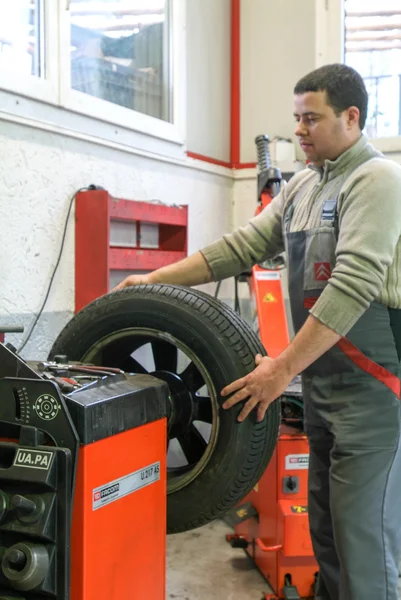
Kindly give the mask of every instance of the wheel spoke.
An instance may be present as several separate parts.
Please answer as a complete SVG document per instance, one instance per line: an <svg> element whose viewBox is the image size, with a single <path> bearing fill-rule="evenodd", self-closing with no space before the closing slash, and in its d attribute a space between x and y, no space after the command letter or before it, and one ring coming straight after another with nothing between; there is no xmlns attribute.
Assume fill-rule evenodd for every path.
<svg viewBox="0 0 401 600"><path fill-rule="evenodd" d="M148 372L137 360L130 356L123 361L119 363L119 368L127 372L129 372L141 374L147 374Z"/></svg>
<svg viewBox="0 0 401 600"><path fill-rule="evenodd" d="M193 464L200 460L207 447L207 443L199 432L194 425L191 425L190 429L177 437L186 458L189 464Z"/></svg>
<svg viewBox="0 0 401 600"><path fill-rule="evenodd" d="M177 366L178 352L177 348L172 344L163 340L152 340L151 344L154 360L155 366L155 370L158 371L162 370L174 373L178 372L177 371Z"/></svg>
<svg viewBox="0 0 401 600"><path fill-rule="evenodd" d="M200 372L192 361L185 369L180 376L182 380L189 389L194 393L202 387L205 383L203 378Z"/></svg>
<svg viewBox="0 0 401 600"><path fill-rule="evenodd" d="M212 407L211 397L199 396L193 395L194 403L194 420L196 420L211 424L212 424L213 420Z"/></svg>

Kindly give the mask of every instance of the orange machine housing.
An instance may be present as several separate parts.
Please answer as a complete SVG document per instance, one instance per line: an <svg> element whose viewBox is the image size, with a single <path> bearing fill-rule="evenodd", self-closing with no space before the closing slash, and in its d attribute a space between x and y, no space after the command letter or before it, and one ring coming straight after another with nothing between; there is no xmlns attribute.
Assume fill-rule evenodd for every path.
<svg viewBox="0 0 401 600"><path fill-rule="evenodd" d="M82 447L79 453L75 495L76 500L73 511L71 545L71 600L120 600L124 598L139 600L164 600L165 591L166 507L166 418L158 420ZM120 489L120 496L116 494L117 485ZM101 504L102 489L105 503ZM115 494L115 500L108 500Z"/></svg>
<svg viewBox="0 0 401 600"><path fill-rule="evenodd" d="M246 517L250 503L258 514L244 520L235 526L235 536L228 536L229 539L238 538L248 541L246 551L253 560L274 591L274 594L266 594L265 599L285 598L283 590L286 585L295 586L301 598L313 597L313 589L318 568L314 556L309 531L307 497L307 471L309 450L307 441L304 435L283 426L273 457L259 482L236 510L239 517ZM293 491L289 488L297 480L297 491Z"/></svg>

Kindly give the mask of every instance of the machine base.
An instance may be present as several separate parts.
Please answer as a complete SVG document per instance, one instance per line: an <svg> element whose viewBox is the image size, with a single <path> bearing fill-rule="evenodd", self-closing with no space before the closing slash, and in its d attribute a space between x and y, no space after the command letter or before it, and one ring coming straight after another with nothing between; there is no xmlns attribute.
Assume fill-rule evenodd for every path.
<svg viewBox="0 0 401 600"><path fill-rule="evenodd" d="M234 533L225 537L233 548L242 548L252 560L273 591L265 594L264 600L305 600L313 597L318 567L314 557L309 531L307 496L307 481L309 449L306 437L303 433L282 425L281 432L273 458L256 486L246 498L226 515L226 520L234 529Z"/></svg>

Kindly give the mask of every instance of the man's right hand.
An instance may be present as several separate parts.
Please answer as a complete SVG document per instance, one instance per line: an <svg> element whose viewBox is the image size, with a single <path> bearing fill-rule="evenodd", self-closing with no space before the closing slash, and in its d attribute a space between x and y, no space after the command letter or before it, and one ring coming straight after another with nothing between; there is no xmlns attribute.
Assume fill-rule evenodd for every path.
<svg viewBox="0 0 401 600"><path fill-rule="evenodd" d="M116 286L112 289L113 292L124 288L142 284L146 284L150 283L148 276L148 274L145 274L141 275L131 275L127 277Z"/></svg>
<svg viewBox="0 0 401 600"><path fill-rule="evenodd" d="M114 287L112 291L123 289L127 287L143 284L166 284L187 286L188 287L205 283L212 281L212 274L202 254L198 252L176 263L173 263L146 274L139 274L131 275L124 279L121 283Z"/></svg>

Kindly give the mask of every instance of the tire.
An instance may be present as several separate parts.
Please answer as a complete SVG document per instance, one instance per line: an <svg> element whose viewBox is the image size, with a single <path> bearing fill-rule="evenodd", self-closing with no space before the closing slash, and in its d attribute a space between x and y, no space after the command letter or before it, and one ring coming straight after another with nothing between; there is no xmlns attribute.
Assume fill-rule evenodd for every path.
<svg viewBox="0 0 401 600"><path fill-rule="evenodd" d="M50 351L50 359L58 354L65 354L71 360L118 367L131 372L147 372L167 381L176 407L177 422L169 430L170 446L168 450L168 501L167 518L168 532L173 533L196 528L218 517L240 501L255 486L270 460L277 442L280 419L279 401L272 402L262 423L257 423L255 410L242 424L237 421L242 403L229 410L222 410L220 392L224 386L252 371L256 353L266 354L257 336L240 316L223 303L200 291L171 285L141 285L108 294L88 305L71 320L60 334ZM146 360L154 363L145 367Z"/></svg>

